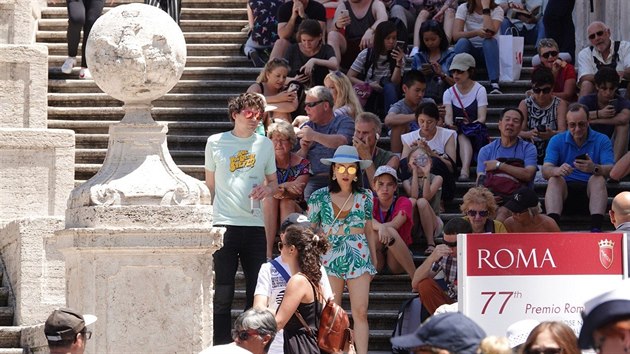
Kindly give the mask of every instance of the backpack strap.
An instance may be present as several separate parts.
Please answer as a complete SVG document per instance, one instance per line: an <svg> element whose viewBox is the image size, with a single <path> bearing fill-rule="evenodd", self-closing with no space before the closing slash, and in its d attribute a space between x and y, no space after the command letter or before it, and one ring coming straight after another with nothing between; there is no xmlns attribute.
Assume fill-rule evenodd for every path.
<svg viewBox="0 0 630 354"><path fill-rule="evenodd" d="M291 276L287 273L285 269L280 264L276 259L274 259L270 261L270 262L282 276L287 284Z"/></svg>
<svg viewBox="0 0 630 354"><path fill-rule="evenodd" d="M372 63L372 50L371 48L367 48L367 51L365 60L362 75L363 73L363 81L367 80L367 74Z"/></svg>

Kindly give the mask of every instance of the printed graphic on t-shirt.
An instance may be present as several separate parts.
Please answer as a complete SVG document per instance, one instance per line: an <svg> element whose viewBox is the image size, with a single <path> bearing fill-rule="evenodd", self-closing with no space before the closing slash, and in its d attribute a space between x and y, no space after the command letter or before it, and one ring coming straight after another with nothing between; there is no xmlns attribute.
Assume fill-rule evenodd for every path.
<svg viewBox="0 0 630 354"><path fill-rule="evenodd" d="M239 169L251 169L255 165L256 161L256 154L250 153L246 150L239 150L236 154L230 157L230 172L233 172ZM245 171L247 170L242 170Z"/></svg>
<svg viewBox="0 0 630 354"><path fill-rule="evenodd" d="M285 291L287 284L283 276L274 268L276 267L271 267L271 285L272 293L274 296L274 298L270 300L278 306L279 306L282 301Z"/></svg>

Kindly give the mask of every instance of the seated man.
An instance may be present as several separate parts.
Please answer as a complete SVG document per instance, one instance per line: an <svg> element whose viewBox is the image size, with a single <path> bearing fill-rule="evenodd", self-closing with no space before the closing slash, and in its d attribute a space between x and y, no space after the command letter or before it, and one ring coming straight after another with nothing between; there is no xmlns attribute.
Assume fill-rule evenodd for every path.
<svg viewBox="0 0 630 354"><path fill-rule="evenodd" d="M628 136L630 116L630 101L615 93L619 84L619 76L614 69L607 67L603 67L594 75L595 79L596 93L580 97L579 103L584 104L589 111L590 126L594 130L604 134L613 140L613 133L614 135L613 149L616 162L628 151Z"/></svg>
<svg viewBox="0 0 630 354"><path fill-rule="evenodd" d="M496 0L495 2L504 10L505 16L501 24L500 30L500 34L510 34L517 36L524 37L524 43L527 45L534 45L538 46L538 42L545 37L545 31L543 21L543 8L542 0Z"/></svg>
<svg viewBox="0 0 630 354"><path fill-rule="evenodd" d="M350 117L342 115L334 116L334 100L330 90L322 86L316 86L306 91L305 102L305 109L309 119L300 129L297 133L299 139L300 149L296 154L311 161L313 174L305 188L304 193L305 199L309 198L312 192L327 185L329 178L329 167L321 163L320 158L331 158L338 146L351 144L354 131L354 122Z"/></svg>
<svg viewBox="0 0 630 354"><path fill-rule="evenodd" d="M535 191L526 187L522 187L504 206L513 214L505 220L504 224L508 232L561 232L560 228L553 219L541 213L541 209L538 197Z"/></svg>
<svg viewBox="0 0 630 354"><path fill-rule="evenodd" d="M331 28L328 28L328 44L332 46L335 52L335 57L339 60L341 68L348 69L355 59L360 51L366 48L371 48L373 44L374 31L379 23L388 20L387 12L384 4L378 0L352 0L354 1L339 2Z"/></svg>
<svg viewBox="0 0 630 354"><path fill-rule="evenodd" d="M588 26L587 30L588 38L591 46L585 48L579 52L577 61L579 93L580 97L595 92L595 87L594 76L598 69L604 66L610 67L616 70L623 79L628 80L630 77L630 42L624 41L610 41L611 34L610 30L603 22L595 21Z"/></svg>
<svg viewBox="0 0 630 354"><path fill-rule="evenodd" d="M545 196L545 203L547 215L551 217L558 223L565 204L575 206L588 205L588 209L591 216L591 231L600 233L604 214L607 206L607 194L606 179L614 163L612 145L608 137L591 129L589 125L587 108L583 105L578 103L574 103L569 106L566 119L568 130L552 137L547 148L542 173L544 178L549 180Z"/></svg>
<svg viewBox="0 0 630 354"><path fill-rule="evenodd" d="M534 178L537 168L537 156L536 147L531 143L524 140L519 137L524 118L522 112L516 108L510 107L504 109L499 119L500 138L481 148L478 155L477 176L477 184L483 185L492 191L500 206L494 219L502 222L510 215L509 210L503 206L511 196L515 192L521 187L530 185ZM509 182L514 188L507 188Z"/></svg>
<svg viewBox="0 0 630 354"><path fill-rule="evenodd" d="M369 167L363 170L363 186L370 189L373 185L374 174L377 168L381 166L386 165L397 171L400 161L398 156L389 151L376 146L379 138L382 127L382 124L378 116L370 112L363 112L356 117L355 122L355 129L353 139L353 143L359 154L360 159L365 160L372 160L373 162Z"/></svg>
<svg viewBox="0 0 630 354"><path fill-rule="evenodd" d="M609 212L610 220L614 227L616 232L630 232L630 192L626 191L620 193L615 196L612 202L611 208Z"/></svg>
<svg viewBox="0 0 630 354"><path fill-rule="evenodd" d="M321 3L315 0L294 0L287 1L278 8L277 13L277 19L278 23L277 28L278 38L273 45L273 49L270 55L270 59L277 58L283 58L289 45L296 42L295 36L301 22L305 19L313 19L318 21L322 29L322 33L326 34L326 9ZM255 33L259 29L254 29Z"/></svg>
<svg viewBox="0 0 630 354"><path fill-rule="evenodd" d="M427 258L416 270L412 279L412 288L418 291L423 307L427 311L429 315L433 315L436 309L442 305L458 302L457 277L457 234L462 233L473 233L471 224L465 219L461 218L453 218L445 225L443 230L444 236L444 243L436 246L435 249ZM441 270L445 274L444 280L446 291L437 281L433 279Z"/></svg>

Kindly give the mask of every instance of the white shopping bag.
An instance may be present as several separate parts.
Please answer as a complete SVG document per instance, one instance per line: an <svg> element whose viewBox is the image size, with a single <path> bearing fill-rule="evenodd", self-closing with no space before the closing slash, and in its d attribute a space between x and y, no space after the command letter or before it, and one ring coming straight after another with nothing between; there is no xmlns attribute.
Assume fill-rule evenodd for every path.
<svg viewBox="0 0 630 354"><path fill-rule="evenodd" d="M499 35L498 40L500 63L500 75L499 80L511 82L512 81L519 80L523 63L524 37L509 35Z"/></svg>

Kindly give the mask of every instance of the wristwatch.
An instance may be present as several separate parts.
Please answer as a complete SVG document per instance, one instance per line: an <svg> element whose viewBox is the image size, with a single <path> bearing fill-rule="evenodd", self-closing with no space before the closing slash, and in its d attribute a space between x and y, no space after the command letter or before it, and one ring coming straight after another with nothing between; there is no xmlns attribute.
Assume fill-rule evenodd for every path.
<svg viewBox="0 0 630 354"><path fill-rule="evenodd" d="M600 170L599 166L595 165L594 166L593 174L595 175L599 175L600 171Z"/></svg>
<svg viewBox="0 0 630 354"><path fill-rule="evenodd" d="M499 170L500 166L502 163L503 162L497 161L496 163L495 170Z"/></svg>

